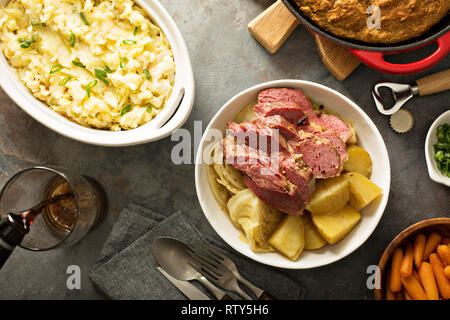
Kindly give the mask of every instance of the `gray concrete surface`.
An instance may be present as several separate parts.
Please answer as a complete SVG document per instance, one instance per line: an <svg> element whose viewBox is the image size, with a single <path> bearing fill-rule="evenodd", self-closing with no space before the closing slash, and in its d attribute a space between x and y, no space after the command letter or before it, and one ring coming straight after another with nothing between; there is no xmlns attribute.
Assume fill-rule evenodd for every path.
<svg viewBox="0 0 450 320"><path fill-rule="evenodd" d="M194 109L184 128L192 131L194 120L203 120L203 129L216 112L227 100L240 91L261 82L286 78L311 80L333 88L350 98L363 108L376 124L386 142L391 162L392 180L390 199L384 215L374 233L363 246L344 259L331 265L312 270L283 271L302 282L306 290L306 299L373 299L373 292L366 287L366 268L376 263L387 245L398 232L417 221L433 217L450 216L449 189L430 180L427 174L424 153L424 142L428 128L436 117L450 108L450 92L416 98L406 105L415 117L415 125L412 131L403 135L396 134L389 128L388 119L377 112L369 92L376 81L385 80L408 82L424 74L406 77L384 75L361 65L346 81L338 82L321 63L312 38L302 26L296 30L276 55L270 55L247 32L247 23L271 4L272 0L195 0L191 1L173 0L161 0L180 28L190 51L197 87ZM0 272L0 299L101 299L105 298L88 280L89 272L120 210L132 201L168 215L178 209L183 210L204 233L214 233L202 213L195 192L194 165L174 165L170 160L171 149L176 143L167 138L161 141L134 147L120 148L106 148L87 145L60 136L31 118L15 105L5 92L0 90L0 186L18 170L37 164L49 163L61 165L96 179L106 188L110 201L110 210L104 223L74 247L42 253L32 253L18 248ZM72 264L80 265L82 272L82 289L70 291L66 287L66 267ZM426 73L436 72L450 67L449 57Z"/></svg>

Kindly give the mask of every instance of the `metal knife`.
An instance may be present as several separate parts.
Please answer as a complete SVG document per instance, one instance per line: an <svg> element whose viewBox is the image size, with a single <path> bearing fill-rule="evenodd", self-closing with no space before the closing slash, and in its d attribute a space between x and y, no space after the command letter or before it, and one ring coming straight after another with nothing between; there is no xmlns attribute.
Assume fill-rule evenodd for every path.
<svg viewBox="0 0 450 320"><path fill-rule="evenodd" d="M176 287L189 299L192 300L211 300L209 297L198 289L192 284L188 281L179 280L173 277L169 274L162 268L158 266L158 270Z"/></svg>

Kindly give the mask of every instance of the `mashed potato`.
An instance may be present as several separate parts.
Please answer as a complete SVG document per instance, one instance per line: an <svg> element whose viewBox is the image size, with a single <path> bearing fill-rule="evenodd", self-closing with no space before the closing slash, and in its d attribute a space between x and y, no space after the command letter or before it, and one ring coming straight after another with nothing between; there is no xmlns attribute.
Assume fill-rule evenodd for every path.
<svg viewBox="0 0 450 320"><path fill-rule="evenodd" d="M4 9L0 9L0 36L2 51L11 64L16 70L20 79L35 97L46 103L51 109L84 126L117 131L135 128L148 122L160 113L172 92L175 75L175 65L172 51L166 38L159 27L131 0L12 0Z"/></svg>

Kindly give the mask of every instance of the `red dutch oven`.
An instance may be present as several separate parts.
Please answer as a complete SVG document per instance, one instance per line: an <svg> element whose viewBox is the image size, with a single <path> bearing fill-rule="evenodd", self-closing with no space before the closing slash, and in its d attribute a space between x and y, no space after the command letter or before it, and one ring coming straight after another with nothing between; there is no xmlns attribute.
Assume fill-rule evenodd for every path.
<svg viewBox="0 0 450 320"><path fill-rule="evenodd" d="M282 0L285 5L298 20L305 26L320 35L338 44L347 48L351 53L368 66L374 69L385 73L401 75L415 74L426 70L432 67L446 57L450 51L450 16L448 15L441 21L420 37L399 43L395 44L373 44L360 41L342 38L336 36L322 29L300 11L294 0ZM389 55L416 50L432 43L437 43L437 49L429 56L419 61L405 64L398 64L390 63L385 60L385 55Z"/></svg>

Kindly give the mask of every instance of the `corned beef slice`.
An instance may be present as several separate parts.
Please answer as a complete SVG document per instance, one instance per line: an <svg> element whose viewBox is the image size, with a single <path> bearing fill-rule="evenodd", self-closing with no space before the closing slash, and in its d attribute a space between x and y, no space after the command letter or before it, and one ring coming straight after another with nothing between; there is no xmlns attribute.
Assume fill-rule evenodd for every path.
<svg viewBox="0 0 450 320"><path fill-rule="evenodd" d="M282 192L271 190L259 185L259 184L249 177L245 175L244 179L244 183L263 201L270 206L271 206L282 212L292 215L301 215L303 212L303 202L299 195L298 190L292 190L289 192Z"/></svg>
<svg viewBox="0 0 450 320"><path fill-rule="evenodd" d="M345 143L351 138L353 134L348 125L342 120L338 117L333 115L323 114L318 115L312 110L310 111L306 111L305 114L307 116L310 123L314 123L323 127L336 133L337 136L341 138L344 143Z"/></svg>
<svg viewBox="0 0 450 320"><path fill-rule="evenodd" d="M260 103L254 106L254 111L256 116L262 118L270 116L278 115L284 117L288 121L293 124L295 124L301 119L305 116L303 112L297 104L289 102L269 102L267 103Z"/></svg>
<svg viewBox="0 0 450 320"><path fill-rule="evenodd" d="M297 130L296 126L290 123L283 116L277 115L273 115L275 116L269 116L262 118L251 121L258 124L259 127L266 126L270 128L279 130L280 134L286 138L287 140L292 139L298 136L297 134Z"/></svg>
<svg viewBox="0 0 450 320"><path fill-rule="evenodd" d="M302 111L308 110L312 110L312 106L310 102L303 92L303 91L299 89L283 88L273 88L271 89L267 89L260 92L258 96L258 103L260 104L274 102L280 102L293 103L297 105Z"/></svg>
<svg viewBox="0 0 450 320"><path fill-rule="evenodd" d="M289 141L289 143L295 154L301 155L302 159L311 169L316 178L330 178L339 175L342 170L340 155L328 139L320 138L312 134L300 131L299 133L300 137Z"/></svg>
<svg viewBox="0 0 450 320"><path fill-rule="evenodd" d="M299 155L280 155L280 166L282 173L286 176L288 180L296 186L299 190L302 199L305 203L309 201L314 188L315 179L312 170L300 159Z"/></svg>

